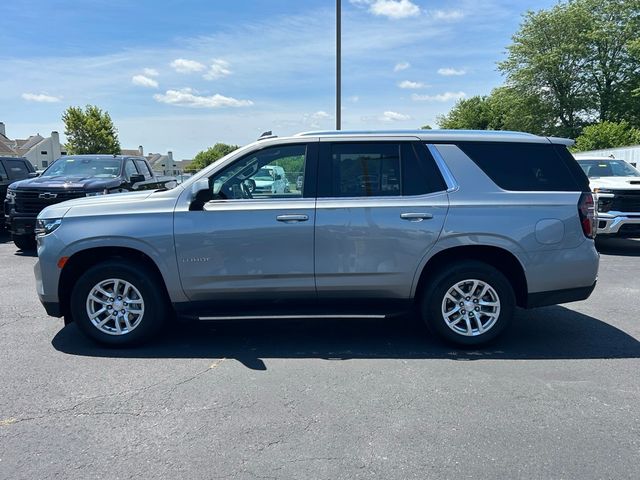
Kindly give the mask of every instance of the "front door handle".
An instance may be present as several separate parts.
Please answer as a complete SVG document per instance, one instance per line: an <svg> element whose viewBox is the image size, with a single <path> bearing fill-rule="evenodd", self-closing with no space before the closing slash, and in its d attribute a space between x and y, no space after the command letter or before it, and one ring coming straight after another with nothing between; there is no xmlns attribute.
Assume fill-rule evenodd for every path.
<svg viewBox="0 0 640 480"><path fill-rule="evenodd" d="M433 215L429 213L416 213L410 212L412 213L403 213L400 215L401 219L410 221L415 222L419 222L425 220L434 218L433 217Z"/></svg>
<svg viewBox="0 0 640 480"><path fill-rule="evenodd" d="M294 223L306 221L309 219L308 215L304 214L285 214L281 215L277 215L276 220L280 222L290 223Z"/></svg>

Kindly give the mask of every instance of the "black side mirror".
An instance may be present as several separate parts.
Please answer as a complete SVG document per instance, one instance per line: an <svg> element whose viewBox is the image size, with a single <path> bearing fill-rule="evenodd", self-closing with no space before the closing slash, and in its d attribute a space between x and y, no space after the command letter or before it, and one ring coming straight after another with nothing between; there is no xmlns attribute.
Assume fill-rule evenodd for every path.
<svg viewBox="0 0 640 480"><path fill-rule="evenodd" d="M133 184L146 181L144 175L140 174L134 174L130 176L130 183Z"/></svg>

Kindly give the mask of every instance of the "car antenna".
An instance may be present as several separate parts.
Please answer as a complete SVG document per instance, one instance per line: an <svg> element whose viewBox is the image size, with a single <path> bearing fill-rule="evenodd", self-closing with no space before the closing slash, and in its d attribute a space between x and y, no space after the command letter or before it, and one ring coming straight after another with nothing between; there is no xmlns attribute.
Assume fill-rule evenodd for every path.
<svg viewBox="0 0 640 480"><path fill-rule="evenodd" d="M273 138L277 138L277 135L275 135L271 132L273 131L266 131L262 133L258 139L258 141Z"/></svg>

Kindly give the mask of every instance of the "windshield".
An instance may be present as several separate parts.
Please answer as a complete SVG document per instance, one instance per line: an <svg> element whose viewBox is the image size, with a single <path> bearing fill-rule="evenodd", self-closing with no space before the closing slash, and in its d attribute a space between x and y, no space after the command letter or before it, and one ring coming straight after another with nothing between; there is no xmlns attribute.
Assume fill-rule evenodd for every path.
<svg viewBox="0 0 640 480"><path fill-rule="evenodd" d="M577 159L578 163L585 173L589 178L606 177L630 177L628 176L640 177L640 172L623 160L583 160Z"/></svg>
<svg viewBox="0 0 640 480"><path fill-rule="evenodd" d="M265 168L261 168L254 176L253 178L257 180L266 180L271 181L273 180L272 171L271 169Z"/></svg>
<svg viewBox="0 0 640 480"><path fill-rule="evenodd" d="M42 173L41 177L66 176L76 176L106 178L115 178L120 174L121 164L121 160L116 158L79 158L69 157L67 158L62 158L53 163L46 171Z"/></svg>

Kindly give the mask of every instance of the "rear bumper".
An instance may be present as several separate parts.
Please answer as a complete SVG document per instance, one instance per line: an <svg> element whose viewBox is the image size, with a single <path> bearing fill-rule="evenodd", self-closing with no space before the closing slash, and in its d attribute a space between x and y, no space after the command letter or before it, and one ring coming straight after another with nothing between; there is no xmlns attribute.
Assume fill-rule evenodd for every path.
<svg viewBox="0 0 640 480"><path fill-rule="evenodd" d="M530 293L527 298L526 308L533 308L585 300L589 297L595 288L597 282L594 282L592 286L544 292Z"/></svg>

